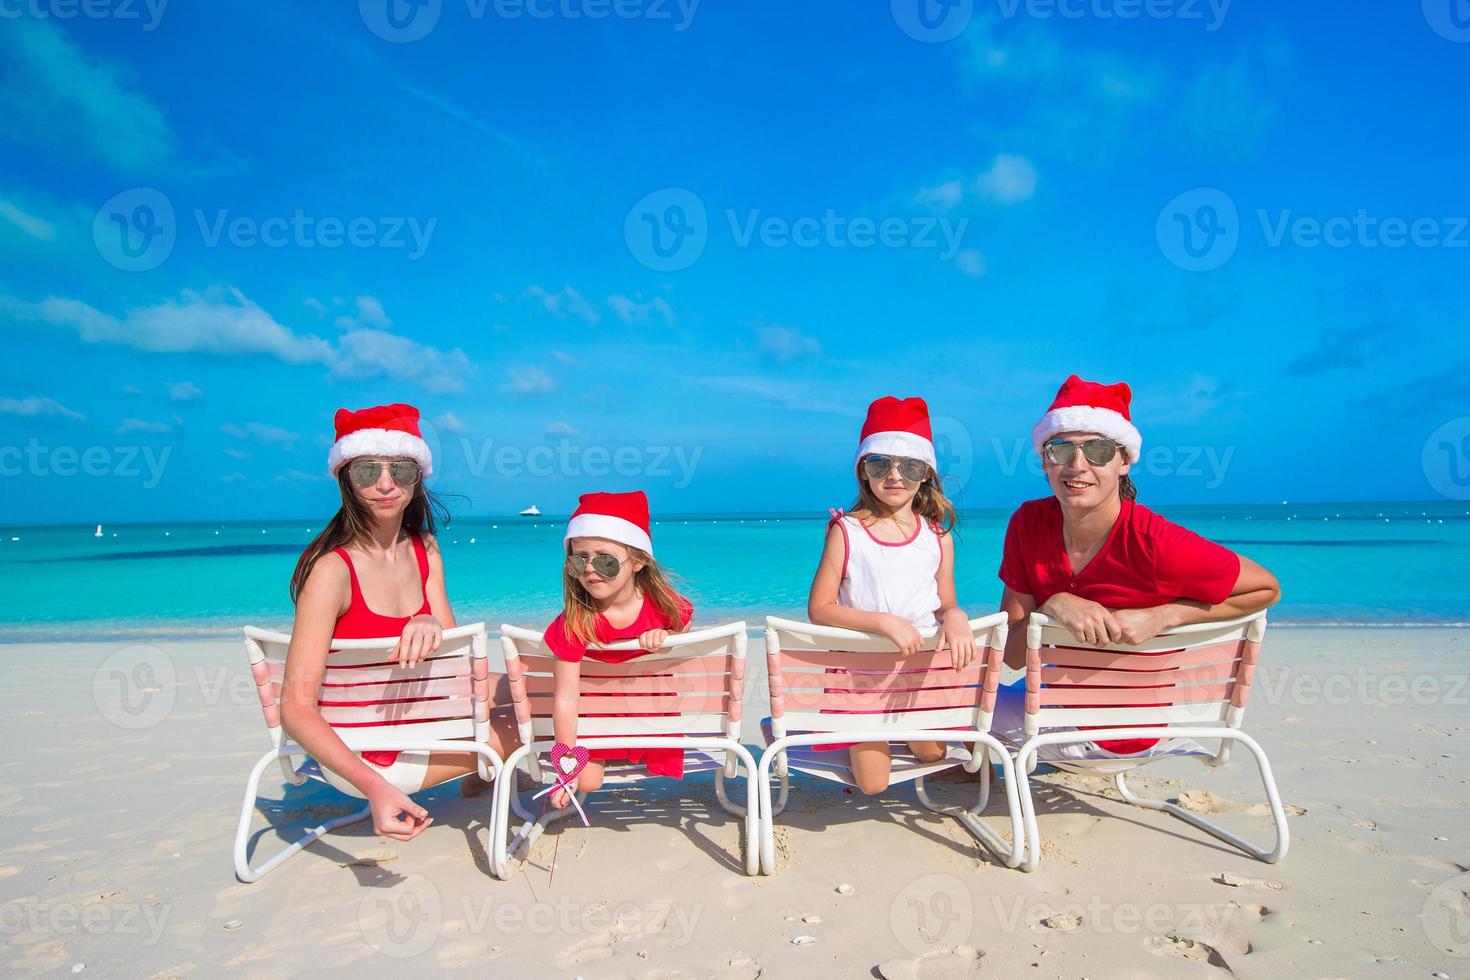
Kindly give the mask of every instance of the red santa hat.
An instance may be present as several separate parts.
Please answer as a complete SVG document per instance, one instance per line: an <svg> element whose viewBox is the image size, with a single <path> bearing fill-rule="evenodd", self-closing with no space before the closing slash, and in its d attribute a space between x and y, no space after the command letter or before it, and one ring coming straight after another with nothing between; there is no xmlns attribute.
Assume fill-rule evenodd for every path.
<svg viewBox="0 0 1470 980"><path fill-rule="evenodd" d="M429 447L422 437L419 425L420 411L411 405L397 403L353 411L343 408L338 410L334 419L336 439L329 453L328 466L333 478L345 464L355 458L365 456L408 457L418 463L425 478L432 473L432 459Z"/></svg>
<svg viewBox="0 0 1470 980"><path fill-rule="evenodd" d="M579 505L569 519L564 536L564 542L575 537L596 537L611 540L643 551L651 555L653 551L650 532L650 514L646 495L641 490L622 493L600 492L584 494L579 497Z"/></svg>
<svg viewBox="0 0 1470 980"><path fill-rule="evenodd" d="M1136 463L1140 456L1142 436L1132 422L1130 413L1131 391L1126 382L1107 385L1086 381L1073 373L1061 386L1049 410L1033 428L1033 446L1038 453L1046 441L1061 432L1094 432L1112 439L1122 447L1129 462Z"/></svg>
<svg viewBox="0 0 1470 980"><path fill-rule="evenodd" d="M870 405L861 432L856 460L872 453L920 459L937 469L937 460L934 448L928 407L923 399L917 397L902 399L886 396L873 401Z"/></svg>

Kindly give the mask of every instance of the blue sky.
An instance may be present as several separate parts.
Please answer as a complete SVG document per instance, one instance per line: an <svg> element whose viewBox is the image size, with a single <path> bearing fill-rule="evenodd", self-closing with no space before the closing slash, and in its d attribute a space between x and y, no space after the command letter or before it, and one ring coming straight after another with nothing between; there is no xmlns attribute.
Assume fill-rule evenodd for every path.
<svg viewBox="0 0 1470 980"><path fill-rule="evenodd" d="M1344 12L1340 4L1098 0L747 3L658 0L430 0L419 8L391 0L285 6L99 1L88 18L61 0L27 0L3 5L0 105L0 465L19 523L306 516L331 510L335 490L322 474L334 409L403 400L422 407L436 452L435 489L461 494L459 512L501 514L533 503L564 514L584 490L645 487L659 511L811 510L848 502L850 455L867 401L881 394L924 395L937 418L945 471L962 506L1008 506L1045 490L1026 464L1029 430L1066 374L1131 383L1147 456L1138 479L1145 500L1172 503L1433 499L1444 482L1433 461L1440 441L1470 453L1470 355L1463 300L1470 250L1465 162L1470 31L1433 0Z"/></svg>

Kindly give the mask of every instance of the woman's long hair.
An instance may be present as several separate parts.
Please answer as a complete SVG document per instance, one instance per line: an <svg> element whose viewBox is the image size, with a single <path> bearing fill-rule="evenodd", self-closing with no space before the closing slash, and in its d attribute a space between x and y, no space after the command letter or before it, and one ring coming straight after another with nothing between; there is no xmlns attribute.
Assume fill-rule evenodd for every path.
<svg viewBox="0 0 1470 980"><path fill-rule="evenodd" d="M683 623L683 613L678 604L678 593L674 588L667 573L659 566L648 552L626 545L630 559L643 563L635 575L635 585L651 600L669 625L670 631L677 631L687 624ZM595 631L599 611L592 597L564 561L563 565L564 619L567 633L579 643L586 645L598 643Z"/></svg>
<svg viewBox="0 0 1470 980"><path fill-rule="evenodd" d="M372 518L368 506L359 496L348 475L349 466L343 465L337 475L342 505L320 534L312 540L300 557L290 581L289 590L291 601L295 604L317 561L333 549L355 543L363 543L371 540ZM427 490L421 478L402 516L402 531L412 534L435 534L437 527L447 526L450 520L447 508L435 494Z"/></svg>
<svg viewBox="0 0 1470 980"><path fill-rule="evenodd" d="M1119 484L1119 494L1122 499L1132 501L1137 499L1138 494L1136 485L1134 484L1129 475L1125 474L1120 477Z"/></svg>
<svg viewBox="0 0 1470 980"><path fill-rule="evenodd" d="M942 479L931 466L929 478L921 484L914 498L912 509L916 516L931 523L942 536L956 531L958 519L956 509L943 492ZM848 514L861 520L868 518L878 518L888 513L888 508L878 500L871 490L868 480L864 478L861 469L856 469L858 495L848 510Z"/></svg>

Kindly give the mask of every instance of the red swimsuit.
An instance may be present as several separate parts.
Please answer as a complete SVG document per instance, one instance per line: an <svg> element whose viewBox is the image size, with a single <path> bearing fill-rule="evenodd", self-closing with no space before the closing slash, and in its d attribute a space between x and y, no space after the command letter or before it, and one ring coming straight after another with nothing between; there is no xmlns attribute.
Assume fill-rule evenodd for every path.
<svg viewBox="0 0 1470 980"><path fill-rule="evenodd" d="M420 536L414 533L411 539L417 561L424 597L421 607L411 616L398 617L381 615L370 609L363 596L353 564L344 547L333 550L344 561L348 568L351 582L351 600L348 609L337 619L333 634L333 639L362 639L400 636L413 616L429 614L431 610L426 590L429 571L427 551ZM381 768L391 766L400 754L395 751L370 751L361 753L362 759Z"/></svg>

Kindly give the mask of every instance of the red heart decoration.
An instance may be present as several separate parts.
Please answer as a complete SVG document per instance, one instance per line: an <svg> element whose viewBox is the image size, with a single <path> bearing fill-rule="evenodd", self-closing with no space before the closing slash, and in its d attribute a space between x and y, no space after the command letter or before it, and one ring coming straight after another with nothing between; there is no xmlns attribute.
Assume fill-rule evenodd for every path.
<svg viewBox="0 0 1470 980"><path fill-rule="evenodd" d="M589 750L584 746L569 747L557 741L550 752L550 758L560 780L570 782L580 773L587 763L590 757Z"/></svg>

